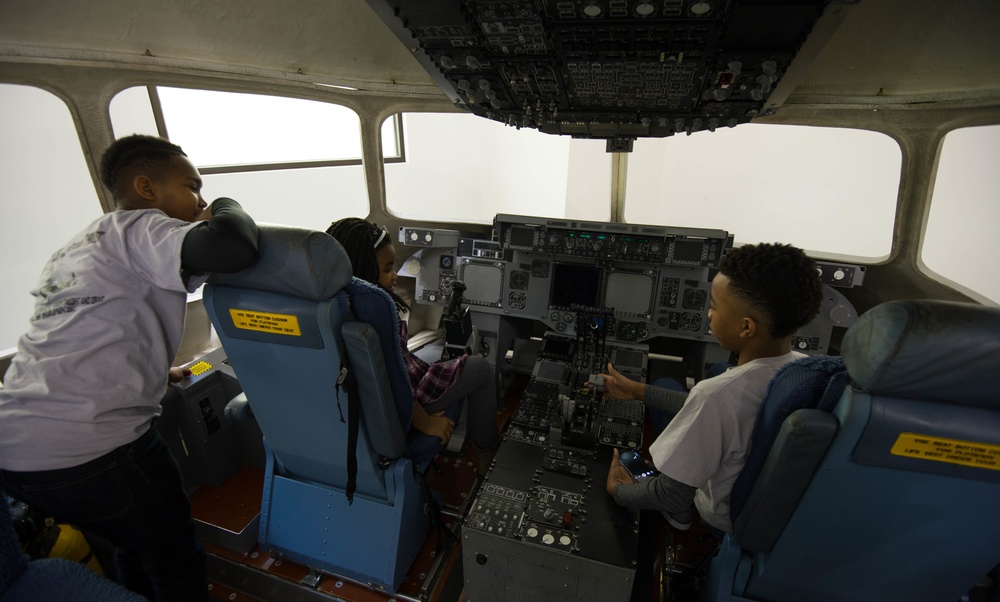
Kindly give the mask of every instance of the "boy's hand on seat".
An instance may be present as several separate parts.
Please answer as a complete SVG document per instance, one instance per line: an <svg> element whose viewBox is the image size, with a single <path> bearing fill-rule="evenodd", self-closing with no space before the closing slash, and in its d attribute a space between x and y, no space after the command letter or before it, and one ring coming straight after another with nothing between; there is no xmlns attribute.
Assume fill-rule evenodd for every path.
<svg viewBox="0 0 1000 602"><path fill-rule="evenodd" d="M191 370L187 368L171 367L168 372L168 381L170 384L179 382L184 379L190 377L192 374Z"/></svg>

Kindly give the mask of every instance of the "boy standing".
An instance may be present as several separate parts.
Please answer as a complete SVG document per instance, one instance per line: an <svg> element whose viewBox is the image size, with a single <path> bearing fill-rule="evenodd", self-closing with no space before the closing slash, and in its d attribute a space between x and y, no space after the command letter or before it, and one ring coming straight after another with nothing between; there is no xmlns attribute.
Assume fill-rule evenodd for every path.
<svg viewBox="0 0 1000 602"><path fill-rule="evenodd" d="M677 413L650 447L653 463L662 474L635 484L619 464L616 450L605 486L617 503L633 509L658 509L676 529L690 528L692 500L704 521L719 532L733 532L728 510L731 489L747 459L757 413L771 378L783 365L806 356L791 350L791 334L814 319L822 304L822 286L814 262L799 249L783 244L744 245L725 254L712 284L709 314L710 332L724 349L738 353L738 365L721 374L698 382L687 396L628 380L610 368L604 384L610 397L643 399L651 406Z"/></svg>
<svg viewBox="0 0 1000 602"><path fill-rule="evenodd" d="M234 200L221 198L206 208L200 174L179 147L163 139L136 135L117 140L102 156L101 180L112 192L118 209L97 219L49 259L35 292L36 303L27 334L21 337L0 396L0 487L8 494L108 540L116 547L115 561L119 581L132 590L157 600L207 600L204 553L196 538L178 466L152 425L160 410L159 401L166 390L168 370L172 381L180 376L169 369L182 337L188 293L201 286L210 271L238 271L252 264L257 258L257 227Z"/></svg>

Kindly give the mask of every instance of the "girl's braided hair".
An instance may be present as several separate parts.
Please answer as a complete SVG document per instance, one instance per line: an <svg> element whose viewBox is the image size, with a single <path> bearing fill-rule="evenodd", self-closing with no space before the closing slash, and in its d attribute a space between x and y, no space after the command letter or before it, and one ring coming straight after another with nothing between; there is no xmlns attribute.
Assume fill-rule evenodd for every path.
<svg viewBox="0 0 1000 602"><path fill-rule="evenodd" d="M379 287L380 268L378 264L376 255L378 250L392 243L391 236L382 236L384 230L373 223L360 218L348 217L332 223L326 232L337 240L345 250L351 262L353 275ZM383 288L390 296L396 304L398 311L405 312L409 311L409 307L395 292Z"/></svg>

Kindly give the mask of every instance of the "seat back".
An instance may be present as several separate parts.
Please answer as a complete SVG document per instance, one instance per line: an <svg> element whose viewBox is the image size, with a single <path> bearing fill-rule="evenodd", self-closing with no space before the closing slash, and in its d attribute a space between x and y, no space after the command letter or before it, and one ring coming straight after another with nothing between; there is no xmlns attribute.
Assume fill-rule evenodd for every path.
<svg viewBox="0 0 1000 602"><path fill-rule="evenodd" d="M1000 561L1000 527L996 520L1000 493L1000 308L940 301L896 301L880 305L861 316L845 335L841 351L852 384L843 391L825 422L836 430L811 477L772 543L756 550L734 548L745 543L738 534L725 540L722 553L713 562L712 590L717 600L925 600L958 600ZM791 462L789 457L775 459L780 450L772 449L760 474ZM781 496L763 496L758 503L765 506ZM760 478L750 493L751 500L761 485Z"/></svg>
<svg viewBox="0 0 1000 602"><path fill-rule="evenodd" d="M385 291L361 279L355 278L346 288L353 313L358 321L365 324L364 329L350 329L345 335L349 356L359 371L358 384L363 397L387 395L393 399L398 420L394 421L406 433L409 429L413 412L413 397L408 375L403 359L398 312L393 301ZM377 349L381 352L369 358L366 350ZM404 442L393 434L392 439L399 444ZM397 450L396 456L403 451Z"/></svg>
<svg viewBox="0 0 1000 602"><path fill-rule="evenodd" d="M395 400L395 410L404 434L401 439L392 433L393 445L402 445L401 449L394 449L394 456L402 455L410 460L422 471L443 448L442 440L409 428L413 412L413 397L409 374L403 358L398 312L394 302L384 290L356 277L346 288L353 313L364 328L358 331L344 327L348 354L358 376L358 384L362 398L388 396ZM443 410L446 416L457 422L462 409L462 404L454 404ZM367 349L381 351L373 355L382 358L374 366L364 355L373 356ZM381 410L365 406L365 412L390 411L388 407ZM373 420L369 420L370 434Z"/></svg>
<svg viewBox="0 0 1000 602"><path fill-rule="evenodd" d="M260 225L259 260L254 266L236 274L213 274L205 290L204 303L264 436L266 464L259 539L262 546L306 565L396 592L427 534L429 520L424 511L425 491L410 459L405 454L413 401L402 358L396 309L386 292L353 278L350 261L338 242L324 232Z"/></svg>
<svg viewBox="0 0 1000 602"><path fill-rule="evenodd" d="M260 227L260 259L253 267L235 274L213 274L205 291L205 305L281 473L340 489L347 487L349 426L348 393L340 375L346 359L342 328L350 319L347 289L353 279L350 261L337 241L322 232L266 225ZM403 432L393 396L367 390L358 400L373 409L363 414L356 450L358 467L357 492L381 498L387 495L379 463L380 454L394 459L402 453Z"/></svg>
<svg viewBox="0 0 1000 602"><path fill-rule="evenodd" d="M841 357L815 356L801 359L781 368L771 380L759 410L747 461L732 489L730 500L730 515L737 541L745 549L760 551L769 549L779 534L805 488L836 429L836 424L827 415L846 386L848 378Z"/></svg>

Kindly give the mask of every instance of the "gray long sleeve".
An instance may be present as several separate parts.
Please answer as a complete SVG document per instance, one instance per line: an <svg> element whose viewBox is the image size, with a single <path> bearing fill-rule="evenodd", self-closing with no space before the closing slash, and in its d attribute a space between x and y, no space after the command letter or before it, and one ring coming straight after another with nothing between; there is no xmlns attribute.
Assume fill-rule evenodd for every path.
<svg viewBox="0 0 1000 602"><path fill-rule="evenodd" d="M681 514L692 505L697 489L673 479L666 475L661 474L654 477L632 484L623 484L614 489L614 499L618 504L631 509L642 510L656 510L671 515Z"/></svg>
<svg viewBox="0 0 1000 602"><path fill-rule="evenodd" d="M643 402L649 407L674 415L683 407L689 393L685 391L678 391L650 385L646 385L645 389Z"/></svg>

